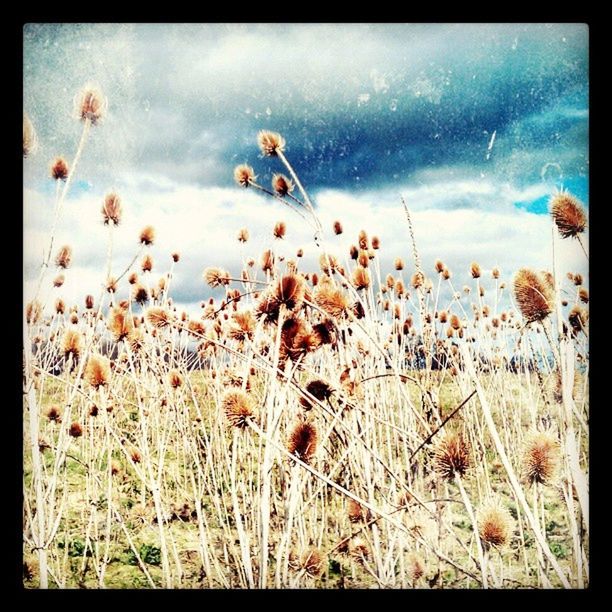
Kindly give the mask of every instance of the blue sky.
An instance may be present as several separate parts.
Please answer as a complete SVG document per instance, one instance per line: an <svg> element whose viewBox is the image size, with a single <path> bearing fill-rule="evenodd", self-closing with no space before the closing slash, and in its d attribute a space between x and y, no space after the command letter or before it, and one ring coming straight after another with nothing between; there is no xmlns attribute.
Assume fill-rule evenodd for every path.
<svg viewBox="0 0 612 612"><path fill-rule="evenodd" d="M44 238L53 187L46 178L48 162L57 153L72 157L81 128L71 115L73 96L86 81L98 82L109 98L109 118L92 132L60 230L75 243L75 275L80 275L79 287L93 283L105 252L97 216L102 194L115 187L126 202L125 235L153 219L160 227L160 248L174 249L176 241L191 252L177 281L178 302L194 303L202 297L201 269L212 263L240 266L233 240L236 228L249 223L255 249L266 245L275 219L284 218L290 225L288 254L309 240L298 219L269 201L238 191L232 184L232 169L237 163L250 162L264 184L279 167L260 157L254 138L263 127L281 132L287 141L287 153L326 219L342 218L347 228L373 225L389 245L388 259L408 255L398 202L403 194L421 222L416 230L425 260L440 256L459 272L475 257L483 257L511 273L520 265L548 265L547 201L554 188L567 187L588 205L588 28L583 25L471 25L467 24L367 25L119 25L27 25L24 30L24 106L37 128L41 147L25 167L26 278L41 258L32 246ZM572 245L567 245L566 264L577 270L585 265ZM473 258L455 236L470 234L476 227ZM129 260L134 244L127 239L125 247L118 245L116 258ZM441 243L438 216L452 229ZM216 245L214 263L204 247Z"/></svg>

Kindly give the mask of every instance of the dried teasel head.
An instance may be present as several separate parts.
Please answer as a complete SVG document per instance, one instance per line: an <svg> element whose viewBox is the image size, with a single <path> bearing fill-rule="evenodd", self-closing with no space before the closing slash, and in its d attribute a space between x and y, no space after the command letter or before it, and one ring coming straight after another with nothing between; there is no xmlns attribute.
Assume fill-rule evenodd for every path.
<svg viewBox="0 0 612 612"><path fill-rule="evenodd" d="M357 266L354 270L352 276L352 282L354 287L358 290L368 289L371 282L369 270L361 266Z"/></svg>
<svg viewBox="0 0 612 612"><path fill-rule="evenodd" d="M63 314L65 311L65 305L64 301L60 298L57 298L55 302L55 309L57 314Z"/></svg>
<svg viewBox="0 0 612 612"><path fill-rule="evenodd" d="M146 254L143 258L141 262L141 269L143 273L150 272L152 271L153 267L153 259L151 255L150 254Z"/></svg>
<svg viewBox="0 0 612 612"><path fill-rule="evenodd" d="M75 329L69 329L64 332L62 339L61 348L65 358L67 359L71 357L75 363L78 361L82 350L82 337L80 332Z"/></svg>
<svg viewBox="0 0 612 612"><path fill-rule="evenodd" d="M158 329L162 329L169 326L172 322L172 318L169 312L163 308L159 307L152 307L147 310L145 317L147 321L153 328Z"/></svg>
<svg viewBox="0 0 612 612"><path fill-rule="evenodd" d="M563 239L576 236L585 230L587 222L587 218L582 203L576 198L567 192L561 192L556 194L551 198L550 205L551 214L556 225L560 235Z"/></svg>
<svg viewBox="0 0 612 612"><path fill-rule="evenodd" d="M343 232L343 228L342 224L339 220L335 220L333 224L333 230L335 235L341 235Z"/></svg>
<svg viewBox="0 0 612 612"><path fill-rule="evenodd" d="M338 267L338 262L337 258L333 255L329 253L322 253L319 258L319 263L321 270L326 274L331 275Z"/></svg>
<svg viewBox="0 0 612 612"><path fill-rule="evenodd" d="M277 156L279 152L282 153L286 144L284 138L279 134L275 132L265 130L261 130L259 133L257 138L258 144L264 156Z"/></svg>
<svg viewBox="0 0 612 612"><path fill-rule="evenodd" d="M134 287L132 293L132 300L141 305L146 305L149 300L149 292L146 287L138 283Z"/></svg>
<svg viewBox="0 0 612 612"><path fill-rule="evenodd" d="M237 236L237 240L242 243L246 243L249 239L249 232L247 228L242 228L238 231Z"/></svg>
<svg viewBox="0 0 612 612"><path fill-rule="evenodd" d="M240 186L245 188L255 181L256 177L257 178L252 167L246 164L242 164L235 167L234 172L234 179L236 183Z"/></svg>
<svg viewBox="0 0 612 612"><path fill-rule="evenodd" d="M176 251L171 254L171 257L174 263L175 263L179 262L180 258L180 253Z"/></svg>
<svg viewBox="0 0 612 612"><path fill-rule="evenodd" d="M168 373L168 382L170 386L174 389L179 388L183 383L183 378L181 374L178 370L174 369Z"/></svg>
<svg viewBox="0 0 612 612"><path fill-rule="evenodd" d="M424 285L425 280L423 274L420 272L416 272L412 275L411 280L411 284L414 289L418 289Z"/></svg>
<svg viewBox="0 0 612 612"><path fill-rule="evenodd" d="M233 390L225 393L222 400L222 408L231 426L241 429L247 428L248 420L254 418L254 412L250 398L244 391Z"/></svg>
<svg viewBox="0 0 612 612"><path fill-rule="evenodd" d="M554 292L549 283L545 280L543 276L527 268L522 268L516 275L514 281L514 289L515 299L523 316L527 322L540 321L544 319L552 312L554 305Z"/></svg>
<svg viewBox="0 0 612 612"><path fill-rule="evenodd" d="M362 562L368 559L370 555L370 548L368 544L365 539L360 536L356 536L351 539L349 545L349 553L354 560L358 562Z"/></svg>
<svg viewBox="0 0 612 612"><path fill-rule="evenodd" d="M120 224L122 215L122 206L120 197L116 193L112 192L105 195L101 210L104 224L107 225L112 224L116 226Z"/></svg>
<svg viewBox="0 0 612 612"><path fill-rule="evenodd" d="M442 278L445 280L449 280L452 276L452 275L451 271L447 268L446 267L442 273Z"/></svg>
<svg viewBox="0 0 612 612"><path fill-rule="evenodd" d="M523 476L526 482L530 484L538 483L543 484L549 484L555 477L559 466L560 454L560 444L557 438L551 430L539 432L531 432L527 437L524 446L522 456Z"/></svg>
<svg viewBox="0 0 612 612"><path fill-rule="evenodd" d="M318 577L323 572L324 566L324 560L318 549L314 547L310 547L301 554L299 566L308 575L312 577Z"/></svg>
<svg viewBox="0 0 612 612"><path fill-rule="evenodd" d="M351 498L349 498L347 502L347 515L350 521L354 523L362 521L368 522L371 518L371 514L369 510L361 505L360 503Z"/></svg>
<svg viewBox="0 0 612 612"><path fill-rule="evenodd" d="M404 263L402 259L398 257L394 259L394 266L397 271L400 271L404 269Z"/></svg>
<svg viewBox="0 0 612 612"><path fill-rule="evenodd" d="M327 400L332 394L332 389L324 380L316 379L307 383L305 390L318 400L322 402ZM309 410L313 408L312 402L307 397L300 397L300 404L305 410Z"/></svg>
<svg viewBox="0 0 612 612"><path fill-rule="evenodd" d="M490 546L501 547L507 544L512 536L513 524L512 518L508 511L498 502L489 502L478 511L477 518L477 522L479 535L485 546Z"/></svg>
<svg viewBox="0 0 612 612"><path fill-rule="evenodd" d="M339 289L322 282L318 284L314 294L314 300L317 306L323 310L329 315L335 318L338 318L346 314L350 305L347 296Z"/></svg>
<svg viewBox="0 0 612 612"><path fill-rule="evenodd" d="M56 255L55 262L58 267L63 269L67 269L70 265L72 260L72 248L68 245L64 245L58 250Z"/></svg>
<svg viewBox="0 0 612 612"><path fill-rule="evenodd" d="M221 286L226 286L230 284L230 276L229 272L220 268L216 267L209 267L204 270L203 276L205 281L211 288L215 288Z"/></svg>
<svg viewBox="0 0 612 612"><path fill-rule="evenodd" d="M51 178L57 181L66 181L69 173L69 169L68 164L63 157L57 157L52 161L50 168L50 174Z"/></svg>
<svg viewBox="0 0 612 612"><path fill-rule="evenodd" d="M97 389L108 384L110 377L110 364L109 359L99 354L90 356L85 367L84 377L91 386L95 389Z"/></svg>
<svg viewBox="0 0 612 612"><path fill-rule="evenodd" d="M61 411L58 406L54 405L47 410L46 415L49 421L56 423L61 423Z"/></svg>
<svg viewBox="0 0 612 612"><path fill-rule="evenodd" d="M438 443L434 455L434 463L436 471L445 479L450 480L456 476L464 476L470 466L470 446L461 433L457 432L450 432Z"/></svg>
<svg viewBox="0 0 612 612"><path fill-rule="evenodd" d="M65 277L63 274L59 274L54 278L53 282L53 286L57 288L61 287L64 283L65 281Z"/></svg>
<svg viewBox="0 0 612 612"><path fill-rule="evenodd" d="M287 449L289 453L297 457L305 463L309 463L314 455L317 447L318 435L316 427L310 423L299 421L293 428L289 436L287 444Z"/></svg>
<svg viewBox="0 0 612 612"><path fill-rule="evenodd" d="M578 306L574 306L568 315L568 321L572 329L574 336L578 335L579 331L585 331L585 332L589 316L589 314L587 310Z"/></svg>
<svg viewBox="0 0 612 612"><path fill-rule="evenodd" d="M305 294L305 283L304 279L301 275L293 274L287 274L279 277L275 285L272 290L272 295L277 304L282 304L290 311L296 311L301 308Z"/></svg>
<svg viewBox="0 0 612 612"><path fill-rule="evenodd" d="M40 319L42 312L42 306L38 300L30 301L26 306L26 322L29 324L36 324Z"/></svg>
<svg viewBox="0 0 612 612"><path fill-rule="evenodd" d="M151 224L142 229L139 235L139 242L144 245L149 246L153 244L155 239L155 230Z"/></svg>
<svg viewBox="0 0 612 612"><path fill-rule="evenodd" d="M101 90L97 85L89 83L85 85L75 98L75 111L78 118L83 121L88 121L94 126L103 119L107 111L107 99L103 94Z"/></svg>
<svg viewBox="0 0 612 612"><path fill-rule="evenodd" d="M267 249L262 253L261 262L261 267L263 272L269 272L273 271L275 264L275 256L272 250Z"/></svg>
<svg viewBox="0 0 612 612"><path fill-rule="evenodd" d="M252 312L248 310L246 311L236 312L232 314L232 319L230 327L229 326L228 336L233 339L239 341L252 340L255 330L256 322Z"/></svg>
<svg viewBox="0 0 612 612"><path fill-rule="evenodd" d="M371 246L373 250L379 250L380 248L380 238L377 236L372 236L371 241Z"/></svg>
<svg viewBox="0 0 612 612"><path fill-rule="evenodd" d="M108 324L108 328L114 340L118 342L127 338L131 332L134 326L132 316L124 309L120 307L114 307L109 314Z"/></svg>
<svg viewBox="0 0 612 612"><path fill-rule="evenodd" d="M82 437L83 433L83 429L80 423L76 422L74 422L70 425L69 430L69 435L74 438Z"/></svg>
<svg viewBox="0 0 612 612"><path fill-rule="evenodd" d="M294 189L294 185L292 181L287 177L281 174L274 174L272 178L272 189L278 196L283 197L290 193L292 193Z"/></svg>
<svg viewBox="0 0 612 612"><path fill-rule="evenodd" d="M284 239L286 232L286 226L285 222L281 221L280 221L275 224L275 225L273 229L273 234L274 238L279 239Z"/></svg>
<svg viewBox="0 0 612 612"><path fill-rule="evenodd" d="M581 302L585 303L585 304L589 302L589 294L588 290L584 287L580 287L579 291L578 292L578 296Z"/></svg>
<svg viewBox="0 0 612 612"><path fill-rule="evenodd" d="M480 278L481 274L481 270L480 265L476 262L472 262L470 266L470 272L471 276L475 279Z"/></svg>

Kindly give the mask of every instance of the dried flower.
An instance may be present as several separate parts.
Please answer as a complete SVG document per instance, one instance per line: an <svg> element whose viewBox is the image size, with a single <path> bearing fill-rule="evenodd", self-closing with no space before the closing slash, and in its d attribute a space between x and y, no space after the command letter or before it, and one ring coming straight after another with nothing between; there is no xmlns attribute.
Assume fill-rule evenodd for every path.
<svg viewBox="0 0 612 612"><path fill-rule="evenodd" d="M90 121L92 125L95 125L103 119L107 110L107 100L97 85L91 84L87 84L77 95L75 99L75 105L77 116L83 121Z"/></svg>
<svg viewBox="0 0 612 612"><path fill-rule="evenodd" d="M583 232L586 228L587 218L583 206L579 200L567 192L561 192L552 197L550 202L551 214L562 238L574 237Z"/></svg>
<svg viewBox="0 0 612 612"><path fill-rule="evenodd" d="M434 462L437 471L443 478L451 480L456 474L463 477L470 466L470 449L469 445L462 434L453 432L446 435L439 443L435 451Z"/></svg>
<svg viewBox="0 0 612 612"><path fill-rule="evenodd" d="M103 220L105 225L112 224L116 226L120 224L122 213L121 199L116 193L112 192L106 195L102 207L102 212ZM141 235L141 242L144 242ZM153 240L151 237L151 244Z"/></svg>
<svg viewBox="0 0 612 612"><path fill-rule="evenodd" d="M222 407L227 418L231 425L238 428L246 428L248 420L254 417L253 408L249 396L242 391L231 390L225 393L222 402Z"/></svg>
<svg viewBox="0 0 612 612"><path fill-rule="evenodd" d="M280 134L271 131L263 130L258 133L258 144L264 156L276 156L279 152L284 152L285 141Z"/></svg>
<svg viewBox="0 0 612 612"><path fill-rule="evenodd" d="M294 455L300 459L305 463L309 463L316 451L317 442L318 436L317 431L315 426L309 423L303 422L299 422L294 427L289 437L287 448L290 454Z"/></svg>
<svg viewBox="0 0 612 612"><path fill-rule="evenodd" d="M242 164L237 166L234 170L234 179L237 184L242 187L247 187L257 178L252 167L246 164Z"/></svg>
<svg viewBox="0 0 612 612"><path fill-rule="evenodd" d="M550 482L555 476L558 466L560 455L560 445L556 436L550 431L544 431L542 432L533 432L529 434L526 440L523 452L523 473L524 477L529 484L537 483L546 484Z"/></svg>
<svg viewBox="0 0 612 612"><path fill-rule="evenodd" d="M285 176L281 174L274 174L272 180L272 185L273 191L281 197L285 196L289 193L293 192L294 188L294 184L290 179Z"/></svg>
<svg viewBox="0 0 612 612"><path fill-rule="evenodd" d="M66 160L62 157L56 157L52 163L50 169L50 174L53 179L57 181L58 180L66 181L69 173L69 169Z"/></svg>
<svg viewBox="0 0 612 612"><path fill-rule="evenodd" d="M553 290L548 282L539 274L529 269L523 268L516 275L514 281L514 287L515 299L524 318L529 322L543 320L551 313L554 305L554 295Z"/></svg>
<svg viewBox="0 0 612 612"><path fill-rule="evenodd" d="M55 261L57 266L64 269L68 268L70 266L72 259L72 250L70 246L64 245L57 252Z"/></svg>
<svg viewBox="0 0 612 612"><path fill-rule="evenodd" d="M508 511L496 502L490 502L479 510L477 518L478 529L481 540L488 546L492 546L501 547L508 543L512 534L512 519Z"/></svg>

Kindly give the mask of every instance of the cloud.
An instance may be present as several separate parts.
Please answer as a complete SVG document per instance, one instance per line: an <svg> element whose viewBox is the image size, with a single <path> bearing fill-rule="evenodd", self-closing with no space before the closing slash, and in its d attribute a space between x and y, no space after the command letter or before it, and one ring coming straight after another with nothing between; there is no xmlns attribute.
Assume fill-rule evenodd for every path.
<svg viewBox="0 0 612 612"><path fill-rule="evenodd" d="M157 229L157 238L152 250L155 266L150 278L151 284L170 269L172 251L181 251L181 260L175 268L171 292L176 302L192 310L212 294L202 279L202 271L209 265L226 267L237 277L247 258L252 257L258 261L263 250L269 247L287 258L294 258L298 248L304 248L303 270L317 270L319 252L313 241L313 231L301 218L278 202L248 190L188 187L177 184L171 189L141 193L137 187L122 193L125 211L123 223L113 232L113 274L122 272L139 250L138 235L144 225L151 224ZM417 189L419 205L412 210L417 244L424 268L434 278L434 259L441 258L452 271L455 287L459 288L469 280L469 264L476 259L487 272L496 266L501 268L506 283L520 266L538 269L551 269L550 218L514 208L511 203L518 194L511 189L496 191L490 186L480 189L482 195L506 200L497 207L449 209L438 206L442 191L452 191L474 194L473 185L454 183L429 190L422 187ZM414 270L407 221L399 200L383 193L354 194L336 189L318 193L319 214L326 231L325 248L347 263L349 245L356 242L358 232L362 229L381 238L380 265L383 273L392 272L394 257L402 257L406 263L406 279ZM100 212L102 195L82 193L67 201L55 242L56 246L71 244L74 251L74 267L67 271L65 286L53 292L63 295L71 303L81 303L85 294L99 295L104 280L109 231L102 223ZM28 190L25 194L25 296L31 296L52 216L52 204L48 196ZM564 241L557 246L561 271L581 272L587 277L588 266L579 246L571 241ZM272 239L272 228L277 220L286 220L288 230L285 241ZM249 229L252 239L245 245L239 245L235 237L241 226ZM337 218L344 224L344 234L335 237L330 229ZM119 295L125 296L129 289L124 279Z"/></svg>
<svg viewBox="0 0 612 612"><path fill-rule="evenodd" d="M301 168L304 180L314 187L365 189L406 179L425 168L461 163L482 166L499 177L512 173L515 181L526 168L530 181L548 159L542 161L542 151L559 150L566 175L585 169L587 142L587 29L578 25L400 25L357 24L349 25L268 25L94 24L72 25L33 24L26 27L24 54L24 104L40 130L42 150L36 162L39 176L52 154L72 152L80 127L70 117L73 95L86 80L97 80L109 95L109 114L106 125L93 133L89 155L83 159L83 172L94 181L112 180L126 168L140 173L149 171L203 186L228 184L227 166L244 160L257 163L256 134L261 127L279 130L286 136L290 158ZM485 164L486 148L495 129L498 139L489 164Z"/></svg>

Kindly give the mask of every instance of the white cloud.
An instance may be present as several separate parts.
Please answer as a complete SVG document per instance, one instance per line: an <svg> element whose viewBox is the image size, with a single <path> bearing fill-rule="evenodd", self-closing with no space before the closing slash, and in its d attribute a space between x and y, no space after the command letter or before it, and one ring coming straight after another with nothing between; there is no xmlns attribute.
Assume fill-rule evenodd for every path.
<svg viewBox="0 0 612 612"><path fill-rule="evenodd" d="M114 232L113 274L122 271L138 250L138 234L149 223L157 229L157 240L151 251L155 262L152 279L169 270L173 250L181 251L181 261L176 267L173 285L177 301L195 303L210 294L202 279L202 271L209 265L225 266L238 276L243 261L250 255L258 260L263 249L273 247L288 258L294 257L298 246L305 249L303 268L316 269L319 251L313 242L313 232L301 218L278 202L248 190L192 187L166 183L158 192L141 191L136 183L121 190L124 207L124 221ZM532 214L511 206L520 193L509 187L481 186L476 191L497 199L496 207L486 210L480 208L444 210L438 206L442 193L455 191L472 196L475 192L471 183L455 182L430 189L419 187L408 201L419 202L412 212L418 249L426 272L434 277L433 264L440 257L453 272L456 288L468 281L469 262L477 260L486 272L498 265L507 281L519 267L527 266L539 269L551 269L551 223L548 216ZM400 256L406 261L405 277L414 271L407 221L398 196L373 192L357 195L340 191L324 191L317 195L318 211L326 232L326 247L344 259L361 228L381 238L380 254L383 273L391 271L393 258ZM82 194L67 200L54 244L71 244L74 250L74 267L67 271L65 287L55 291L71 303L81 304L86 293L98 295L104 278L108 230L102 223L100 211L102 195ZM26 296L31 296L52 216L53 202L36 191L26 190L24 207ZM558 241L559 270L587 273L586 260L576 241ZM284 241L273 240L272 227L280 219L287 222L287 235ZM243 247L235 240L237 229L247 226L252 239ZM334 237L331 227L336 218L344 224L344 234ZM54 276L48 274L47 286Z"/></svg>

